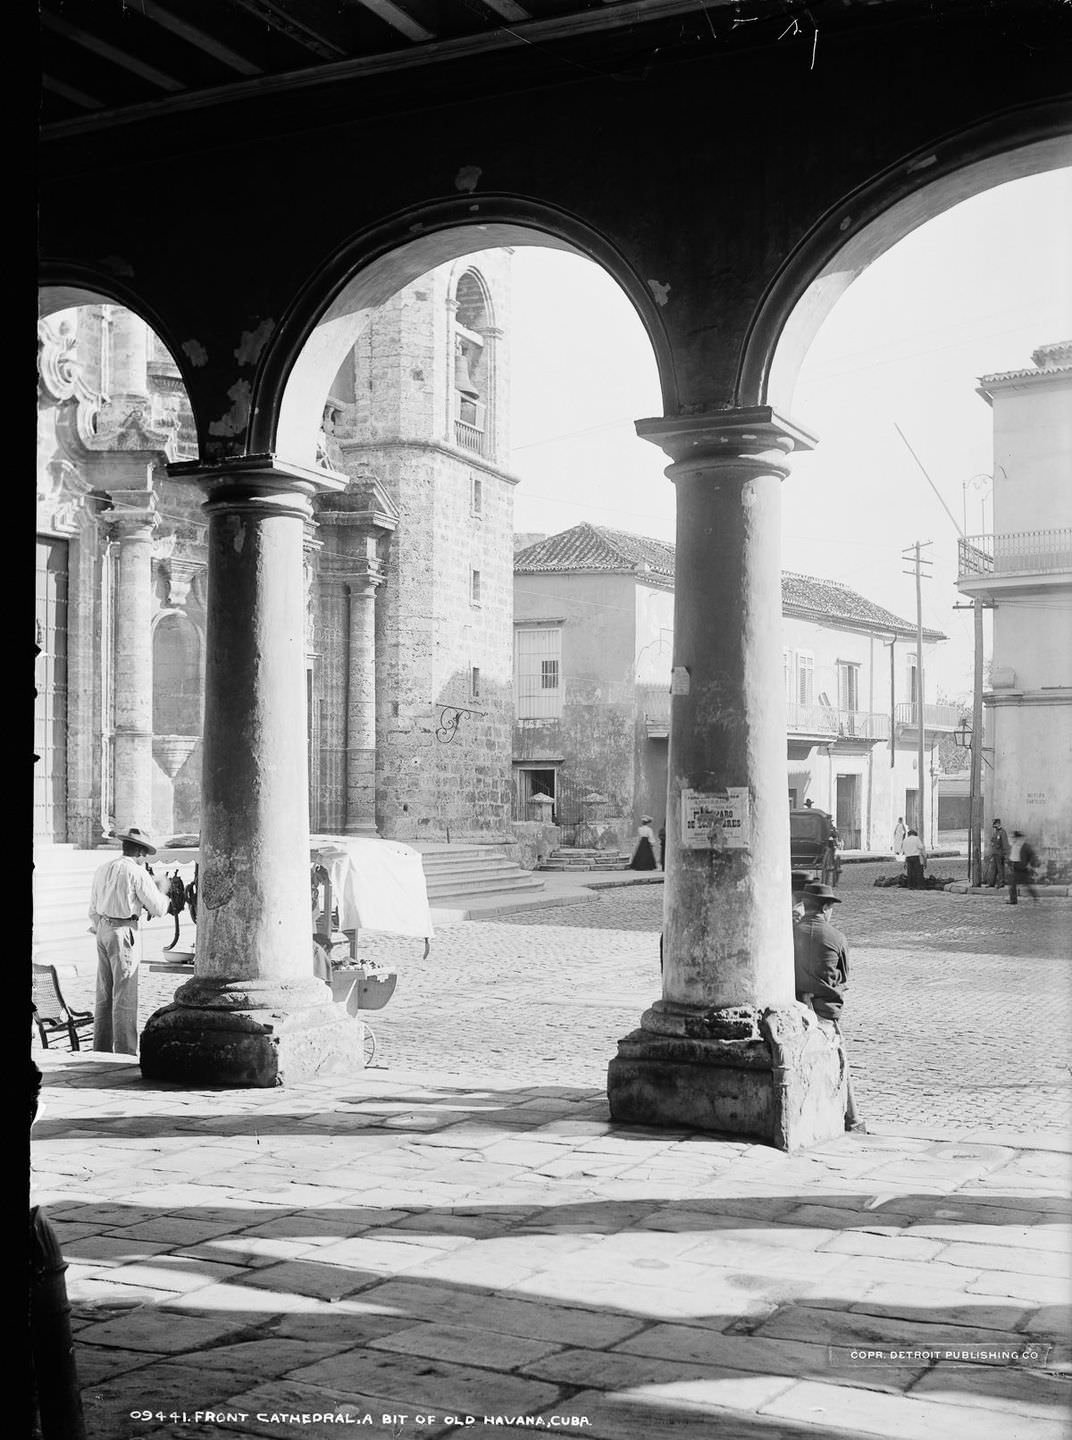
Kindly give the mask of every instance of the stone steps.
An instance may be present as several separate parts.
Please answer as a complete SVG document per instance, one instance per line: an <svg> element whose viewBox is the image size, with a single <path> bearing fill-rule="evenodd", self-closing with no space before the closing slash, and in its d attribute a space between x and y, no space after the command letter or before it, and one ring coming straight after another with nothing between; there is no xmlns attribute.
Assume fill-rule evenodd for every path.
<svg viewBox="0 0 1072 1440"><path fill-rule="evenodd" d="M540 871L580 871L584 872L599 871L620 871L628 868L630 854L582 848L560 847L536 867Z"/></svg>

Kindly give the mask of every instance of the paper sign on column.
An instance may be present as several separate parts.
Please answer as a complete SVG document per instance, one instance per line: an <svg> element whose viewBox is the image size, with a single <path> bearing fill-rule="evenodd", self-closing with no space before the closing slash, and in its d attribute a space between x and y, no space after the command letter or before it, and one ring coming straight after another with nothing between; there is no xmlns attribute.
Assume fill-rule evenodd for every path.
<svg viewBox="0 0 1072 1440"><path fill-rule="evenodd" d="M725 791L711 793L683 789L681 796L682 845L687 848L704 849L744 849L750 846L751 818L748 787L727 787Z"/></svg>

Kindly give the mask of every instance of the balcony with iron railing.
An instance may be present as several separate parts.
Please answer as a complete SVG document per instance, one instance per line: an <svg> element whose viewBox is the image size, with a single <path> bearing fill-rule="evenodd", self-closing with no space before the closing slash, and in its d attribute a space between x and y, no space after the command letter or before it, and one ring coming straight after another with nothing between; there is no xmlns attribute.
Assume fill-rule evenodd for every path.
<svg viewBox="0 0 1072 1440"><path fill-rule="evenodd" d="M644 720L648 738L666 737L669 732L671 697L667 685L638 684L636 688L636 701L638 709Z"/></svg>
<svg viewBox="0 0 1072 1440"><path fill-rule="evenodd" d="M1026 576L1056 577L1062 572L1072 572L1072 526L1056 529L970 536L962 538L958 545L958 584L988 581L1012 580Z"/></svg>
<svg viewBox="0 0 1072 1440"><path fill-rule="evenodd" d="M889 714L850 709L842 709L820 704L804 705L786 702L786 728L789 736L813 736L819 741L828 742L844 739L879 741L889 739L890 719ZM644 720L649 739L667 735L669 731L671 696L666 685L637 685L637 703Z"/></svg>
<svg viewBox="0 0 1072 1440"><path fill-rule="evenodd" d="M806 705L791 701L786 701L786 728L790 735L802 736L815 735L825 740L854 739L875 741L888 739L890 731L889 715L855 709L845 709L823 704Z"/></svg>
<svg viewBox="0 0 1072 1440"><path fill-rule="evenodd" d="M924 704L922 708L924 729L934 731L953 732L959 728L964 714L963 707L941 704ZM905 702L895 705L895 721L899 728L918 728L920 717L920 706L915 702Z"/></svg>

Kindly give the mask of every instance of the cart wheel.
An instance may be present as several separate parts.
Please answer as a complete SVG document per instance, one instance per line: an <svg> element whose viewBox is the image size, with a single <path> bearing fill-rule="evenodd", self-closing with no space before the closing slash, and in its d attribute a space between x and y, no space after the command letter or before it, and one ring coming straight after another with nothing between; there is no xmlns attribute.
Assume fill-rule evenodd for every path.
<svg viewBox="0 0 1072 1440"><path fill-rule="evenodd" d="M366 1067L371 1065L376 1053L377 1045L376 1037L374 1031L366 1024L364 1027L364 1063Z"/></svg>

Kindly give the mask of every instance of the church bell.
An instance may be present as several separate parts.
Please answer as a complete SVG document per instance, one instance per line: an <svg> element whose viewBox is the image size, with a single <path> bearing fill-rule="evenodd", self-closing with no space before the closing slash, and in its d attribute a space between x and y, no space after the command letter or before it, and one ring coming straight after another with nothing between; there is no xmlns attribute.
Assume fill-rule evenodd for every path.
<svg viewBox="0 0 1072 1440"><path fill-rule="evenodd" d="M455 356L455 387L465 398L475 401L479 398L479 392L471 379L468 362L464 352L460 347Z"/></svg>

